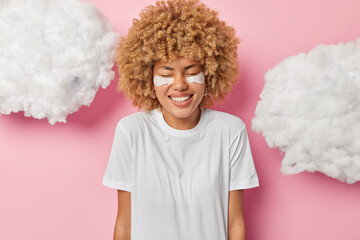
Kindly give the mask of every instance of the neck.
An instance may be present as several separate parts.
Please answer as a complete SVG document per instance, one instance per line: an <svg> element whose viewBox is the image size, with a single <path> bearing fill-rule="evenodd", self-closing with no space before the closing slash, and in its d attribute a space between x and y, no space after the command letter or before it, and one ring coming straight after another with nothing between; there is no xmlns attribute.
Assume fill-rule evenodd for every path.
<svg viewBox="0 0 360 240"><path fill-rule="evenodd" d="M162 108L162 113L164 118L167 123L167 124L173 128L181 130L186 130L194 128L198 123L200 120L201 115L201 111L200 108L196 108L191 115L185 118L178 118L170 114L166 111L163 109Z"/></svg>

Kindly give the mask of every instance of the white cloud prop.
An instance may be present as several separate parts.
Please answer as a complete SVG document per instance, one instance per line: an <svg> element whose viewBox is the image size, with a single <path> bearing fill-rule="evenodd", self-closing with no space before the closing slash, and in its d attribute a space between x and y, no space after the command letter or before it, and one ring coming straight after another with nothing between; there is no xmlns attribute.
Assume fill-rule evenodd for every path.
<svg viewBox="0 0 360 240"><path fill-rule="evenodd" d="M303 53L288 57L265 74L265 85L260 97L252 123L252 129L262 133L267 143L271 148L276 147L285 153L282 161L281 170L284 174L295 174L304 171L312 172L318 171L344 182L353 183L360 180L360 38L355 41L333 45L319 45L307 54Z"/></svg>
<svg viewBox="0 0 360 240"><path fill-rule="evenodd" d="M78 110L81 105L90 105L99 87L106 88L114 77L114 72L112 70L116 44L119 38L118 34L112 32L112 27L96 8L92 4L76 0L0 0L0 114L9 114L13 112L24 111L24 115L40 119L47 118L50 124L58 122L66 122L67 115Z"/></svg>

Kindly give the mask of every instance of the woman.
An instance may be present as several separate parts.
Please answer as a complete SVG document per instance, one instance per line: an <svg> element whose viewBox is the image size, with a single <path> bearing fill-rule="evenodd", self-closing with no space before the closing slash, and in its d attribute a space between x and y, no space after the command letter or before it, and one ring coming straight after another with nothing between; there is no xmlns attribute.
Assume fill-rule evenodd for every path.
<svg viewBox="0 0 360 240"><path fill-rule="evenodd" d="M229 114L209 109L215 101L222 101L229 92L238 75L237 48L239 41L235 35L235 30L218 19L217 12L211 10L196 1L170 0L166 2L157 2L155 6L148 6L140 14L140 20L135 19L126 37L121 40L116 61L119 67L120 80L119 86L134 105L145 110L123 118L118 122L108 165L103 178L104 185L118 190L118 213L115 226L114 239L119 240L175 240L179 239L196 240L238 240L245 239L245 226L242 208L242 195L244 189L258 186L258 178L254 165L244 123L237 117Z"/></svg>

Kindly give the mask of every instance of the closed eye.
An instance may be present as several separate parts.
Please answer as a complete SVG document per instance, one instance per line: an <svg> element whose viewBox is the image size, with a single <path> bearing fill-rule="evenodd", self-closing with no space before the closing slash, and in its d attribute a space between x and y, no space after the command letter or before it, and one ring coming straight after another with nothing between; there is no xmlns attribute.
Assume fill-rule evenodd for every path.
<svg viewBox="0 0 360 240"><path fill-rule="evenodd" d="M198 73L189 73L189 75L194 76L200 74Z"/></svg>

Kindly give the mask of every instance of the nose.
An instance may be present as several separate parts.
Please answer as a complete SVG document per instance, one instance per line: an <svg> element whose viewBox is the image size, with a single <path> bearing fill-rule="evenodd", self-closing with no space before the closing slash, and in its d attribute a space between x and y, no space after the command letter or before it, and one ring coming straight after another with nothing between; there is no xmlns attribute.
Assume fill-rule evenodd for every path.
<svg viewBox="0 0 360 240"><path fill-rule="evenodd" d="M184 90L188 88L188 85L186 79L184 75L176 75L174 78L174 80L172 84L173 89L181 91L182 90Z"/></svg>

